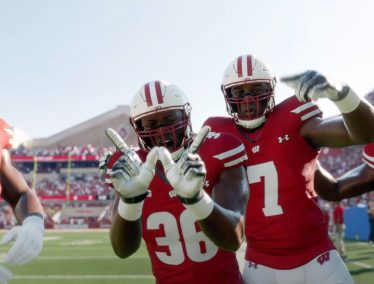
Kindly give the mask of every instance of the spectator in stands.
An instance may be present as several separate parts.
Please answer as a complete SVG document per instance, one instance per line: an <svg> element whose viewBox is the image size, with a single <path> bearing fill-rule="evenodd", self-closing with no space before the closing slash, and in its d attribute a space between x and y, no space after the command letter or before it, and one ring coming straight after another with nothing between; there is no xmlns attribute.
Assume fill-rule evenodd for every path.
<svg viewBox="0 0 374 284"><path fill-rule="evenodd" d="M13 245L6 256L5 261L13 265L22 265L29 262L38 256L42 248L44 232L44 211L36 195L32 192L21 174L11 163L9 151L11 145L13 132L12 129L4 120L0 119L0 181L1 195L12 208L15 216L20 225L13 228L4 235L1 244L6 244L11 241L15 241ZM9 271L0 265L0 283L6 283L13 276Z"/></svg>
<svg viewBox="0 0 374 284"><path fill-rule="evenodd" d="M345 230L344 215L344 207L342 203L337 201L334 205L333 214L333 224L334 240L335 248L336 246L338 252L344 261L347 257L346 250L344 242L344 234Z"/></svg>

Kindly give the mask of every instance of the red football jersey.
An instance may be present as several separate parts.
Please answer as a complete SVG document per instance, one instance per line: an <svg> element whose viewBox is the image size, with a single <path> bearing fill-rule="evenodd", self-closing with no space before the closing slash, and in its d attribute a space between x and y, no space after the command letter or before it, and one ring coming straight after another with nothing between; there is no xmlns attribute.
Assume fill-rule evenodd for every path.
<svg viewBox="0 0 374 284"><path fill-rule="evenodd" d="M166 284L191 283L196 283L200 284L213 283L223 284L232 283L236 284L243 283L236 258L235 253L219 249L204 235L195 218L182 204L176 196L175 192L166 179L162 166L158 163L156 167L156 174L149 188L148 196L145 200L142 213L142 236L146 244L152 265L152 269L158 283ZM204 186L205 191L210 194L218 180L220 173L226 169L241 166L247 158L244 146L239 139L229 134L219 133L210 133L201 146L199 153L206 166L207 174ZM107 165L110 169L115 159L119 157L118 151ZM146 156L145 152L138 150L139 157L144 161Z"/></svg>
<svg viewBox="0 0 374 284"><path fill-rule="evenodd" d="M326 224L322 212L316 202L313 186L314 171L318 151L312 148L299 133L301 126L310 119L322 115L318 107L311 102L301 104L295 97L291 97L276 106L263 127L252 133L248 133L235 124L232 118L213 117L207 120L205 124L210 125L213 131L228 132L238 137L245 145L248 157L246 164L250 190L250 195L246 212L246 235L247 243L246 260L277 269L289 269L301 266L320 254L335 247L327 235Z"/></svg>
<svg viewBox="0 0 374 284"><path fill-rule="evenodd" d="M363 161L369 166L374 169L374 143L369 144L365 145L363 152Z"/></svg>

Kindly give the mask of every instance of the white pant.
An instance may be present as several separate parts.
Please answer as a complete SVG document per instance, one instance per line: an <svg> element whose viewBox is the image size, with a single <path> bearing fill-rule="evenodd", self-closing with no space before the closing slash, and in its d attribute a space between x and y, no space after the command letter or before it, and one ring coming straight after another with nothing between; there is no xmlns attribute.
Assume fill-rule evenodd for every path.
<svg viewBox="0 0 374 284"><path fill-rule="evenodd" d="M315 258L303 266L287 270L283 270L275 269L261 265L252 263L245 261L243 272L243 277L246 284L328 284L355 284L347 268L342 260L336 250L331 250Z"/></svg>

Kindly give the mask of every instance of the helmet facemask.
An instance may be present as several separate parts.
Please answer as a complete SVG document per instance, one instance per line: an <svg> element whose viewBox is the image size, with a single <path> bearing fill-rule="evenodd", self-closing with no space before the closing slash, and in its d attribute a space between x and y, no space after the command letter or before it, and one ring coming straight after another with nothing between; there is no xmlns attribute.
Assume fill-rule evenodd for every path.
<svg viewBox="0 0 374 284"><path fill-rule="evenodd" d="M256 121L263 117L262 121L264 121L268 113L273 109L274 105L274 93L271 84L262 82L262 83L257 82L255 83L250 83L237 85L226 89L222 88L224 96L226 101L226 105L228 113L237 121ZM253 127L247 127L250 128L254 128L259 125L254 124Z"/></svg>
<svg viewBox="0 0 374 284"><path fill-rule="evenodd" d="M187 145L191 142L192 136L192 130L190 118L190 107L188 103L182 108L176 108L164 110L159 110L142 116L142 117L131 120L138 137L139 143L142 149L148 152L155 146L162 146L168 149L174 158L173 153L177 153L182 152Z"/></svg>

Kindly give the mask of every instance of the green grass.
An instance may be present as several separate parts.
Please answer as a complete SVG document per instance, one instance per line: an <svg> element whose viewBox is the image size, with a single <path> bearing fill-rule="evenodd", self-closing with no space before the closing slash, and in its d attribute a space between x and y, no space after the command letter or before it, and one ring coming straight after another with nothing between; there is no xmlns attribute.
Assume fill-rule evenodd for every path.
<svg viewBox="0 0 374 284"><path fill-rule="evenodd" d="M109 283L142 284L154 283L154 278L152 277L149 259L144 244L137 253L130 258L122 260L116 257L111 249L108 232L89 231L79 232L62 232L54 231L47 232L42 253L38 259L29 264L19 267L3 264L13 272L15 278L8 284L42 284L91 283L96 284L100 283L109 284ZM369 284L374 283L374 246L370 246L366 243L358 242L346 242L348 253L348 259L346 263L354 278L357 284ZM0 252L3 256L8 251L9 246L0 246Z"/></svg>

